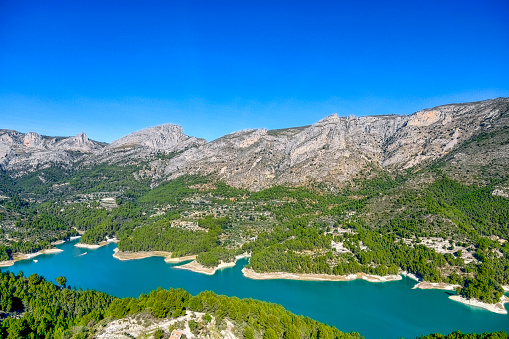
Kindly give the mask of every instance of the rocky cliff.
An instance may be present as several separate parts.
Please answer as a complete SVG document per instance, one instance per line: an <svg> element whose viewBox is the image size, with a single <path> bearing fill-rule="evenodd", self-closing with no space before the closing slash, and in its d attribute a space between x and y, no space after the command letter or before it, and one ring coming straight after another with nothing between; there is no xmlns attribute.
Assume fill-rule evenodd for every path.
<svg viewBox="0 0 509 339"><path fill-rule="evenodd" d="M170 124L164 124L162 125L148 128L135 132L113 142L109 147L110 149L129 148L140 146L156 150L160 150L168 152L177 152L187 148L197 146L206 143L206 140L188 136L184 134L181 126Z"/></svg>
<svg viewBox="0 0 509 339"><path fill-rule="evenodd" d="M169 124L148 128L134 133L106 145L91 141L83 134L70 138L47 138L34 133L23 134L15 131L0 130L0 166L11 173L24 173L49 163L71 166L79 158L81 166L92 166L97 163L136 164L141 160L148 161L148 165L134 173L135 177L150 177L155 183L187 174L213 175L234 186L245 187L256 190L278 184L285 185L303 184L307 182L323 182L333 185L339 185L360 175L365 177L380 170L401 170L419 167L442 158L475 136L509 126L509 98L499 98L480 102L446 105L420 111L410 115L385 115L361 117L340 117L335 114L327 117L310 126L277 130L255 129L242 130L222 137L211 142L185 135L181 127ZM493 157L506 158L509 153L501 145ZM79 151L79 157L74 154L69 151Z"/></svg>
<svg viewBox="0 0 509 339"><path fill-rule="evenodd" d="M82 166L92 166L98 163L106 163L124 165L133 165L143 161L149 161L155 158L168 158L183 151L201 146L208 142L204 139L185 135L181 126L170 124L164 124L162 125L148 128L140 130L114 141L109 145L84 160Z"/></svg>
<svg viewBox="0 0 509 339"><path fill-rule="evenodd" d="M38 169L55 165L69 167L81 158L105 147L108 144L95 141L89 139L85 133L80 133L74 137L52 137L42 136L34 132L30 132L26 134L11 130L0 129L0 169L8 170L12 176L21 176L27 173Z"/></svg>

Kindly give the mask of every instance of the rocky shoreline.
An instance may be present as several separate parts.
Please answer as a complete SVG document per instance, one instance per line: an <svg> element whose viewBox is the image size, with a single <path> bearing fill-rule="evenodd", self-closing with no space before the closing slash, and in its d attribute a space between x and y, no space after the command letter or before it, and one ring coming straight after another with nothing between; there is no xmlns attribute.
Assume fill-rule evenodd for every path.
<svg viewBox="0 0 509 339"><path fill-rule="evenodd" d="M508 313L504 306L504 304L509 302L509 298L507 296L503 295L498 303L492 304L483 302L479 300L475 299L468 299L463 297L459 295L450 295L449 299L468 305L477 307L482 308L489 311L500 314L506 314ZM454 291L461 286L456 284L439 283L435 283L423 281L416 276L418 283L412 289L437 289L450 291ZM502 286L505 292L509 292L509 286Z"/></svg>
<svg viewBox="0 0 509 339"><path fill-rule="evenodd" d="M241 259L251 257L246 253L236 256L234 262L222 262L218 265L212 268L204 266L200 264L195 260L189 263L180 266L176 266L173 268L188 270L193 272L211 275L215 274L219 270L226 268L230 268L235 266L238 260Z"/></svg>
<svg viewBox="0 0 509 339"><path fill-rule="evenodd" d="M196 255L172 258L172 252L162 251L153 251L131 252L123 252L116 248L115 247L113 257L117 259L122 261L143 259L151 257L165 257L164 261L167 263L177 263L185 261L192 260L196 259Z"/></svg>
<svg viewBox="0 0 509 339"><path fill-rule="evenodd" d="M435 283L423 281L419 281L413 288L414 289L438 289L442 290L455 291L457 287L461 287L460 285L456 285L444 283Z"/></svg>
<svg viewBox="0 0 509 339"><path fill-rule="evenodd" d="M162 251L158 251L136 252L124 252L120 251L117 247L116 249L115 247L113 257L119 260L124 261L142 259L150 257L165 257L171 256L171 252Z"/></svg>
<svg viewBox="0 0 509 339"><path fill-rule="evenodd" d="M369 275L362 273L353 274L344 276L339 276L324 274L303 274L282 272L262 273L258 273L251 269L243 267L242 272L245 277L256 280L279 279L299 280L310 281L350 281L358 279L362 279L371 282L384 282L401 280L403 275L419 282L412 289L436 289L453 291L462 286L453 284L441 283L434 283L420 280L418 277L410 273L404 272L399 275L383 276ZM479 307L492 312L500 314L506 314L508 313L504 306L505 303L509 303L509 298L503 295L498 303L493 304L485 303L475 299L470 300L457 295L452 295L449 299L469 305ZM509 286L503 286L507 293Z"/></svg>
<svg viewBox="0 0 509 339"><path fill-rule="evenodd" d="M508 313L504 306L505 303L509 303L509 299L507 296L503 295L498 303L494 304L490 304L482 302L476 299L467 299L458 295L449 296L449 299L471 306L482 308L495 313L502 314L506 314Z"/></svg>
<svg viewBox="0 0 509 339"><path fill-rule="evenodd" d="M164 261L167 263L178 263L191 260L195 260L197 256L198 255L188 255L190 256L176 257L177 258L170 257L166 257Z"/></svg>
<svg viewBox="0 0 509 339"><path fill-rule="evenodd" d="M258 273L251 269L247 268L243 268L242 271L243 275L247 278L257 280L284 279L292 280L315 281L350 281L360 279L372 282L382 282L397 281L402 279L401 275L378 276L361 273L346 275L313 274L292 273L280 272Z"/></svg>
<svg viewBox="0 0 509 339"><path fill-rule="evenodd" d="M435 283L423 281L418 277L408 272L403 272L399 275L380 276L361 273L340 276L327 274L311 274L280 272L274 272L258 273L251 269L245 267L241 270L244 277L255 280L265 280L280 279L310 281L352 281L357 279L361 279L370 282L388 282L401 280L404 275L418 282L412 289L437 289L451 291L462 286L444 283ZM222 262L218 265L212 268L203 266L196 261L196 255L172 258L172 252L162 251L132 252L124 252L114 249L113 257L122 261L142 259L150 257L164 257L165 263L177 263L192 260L191 262L172 268L188 270L197 273L212 275L221 269L234 267L238 259L249 258L248 254L237 255L234 262ZM471 306L479 307L492 312L500 314L507 314L504 304L509 302L509 297L503 295L498 303L493 304L485 303L475 299L467 299L457 295L451 295L449 299ZM13 255L13 260L1 261L0 267L9 267L14 265L16 261L24 260L28 260L44 254L54 254L64 251L58 248L52 248L39 251L35 253L27 254L17 253ZM95 249L117 241L113 238L98 244L75 244L76 247ZM509 286L503 286L505 292L509 291Z"/></svg>
<svg viewBox="0 0 509 339"><path fill-rule="evenodd" d="M412 289L436 289L453 291L462 286L444 283L436 283L424 281L414 274L404 271L397 275L382 276L360 273L340 276L325 274L308 274L281 272L274 272L258 273L251 269L244 267L242 270L243 275L247 278L255 280L265 280L280 279L310 281L352 281L357 279L361 279L370 282L387 282L400 280L405 276L418 282ZM178 258L171 258L171 253L162 251L142 252L120 252L115 248L114 257L120 260L125 260L140 259L153 256L166 256L165 262L172 263L176 263L189 260L194 260L189 263L179 266L173 268L188 270L197 273L212 275L221 269L234 267L238 259L250 257L247 253L236 257L234 262L221 263L217 266L211 268L203 266L196 261L196 255ZM490 304L475 300L469 300L457 295L448 297L452 300L479 307L500 314L508 314L504 307L504 303L509 302L509 298L502 295L501 302L494 304ZM509 286L503 286L506 292Z"/></svg>
<svg viewBox="0 0 509 339"><path fill-rule="evenodd" d="M103 246L105 246L113 242L116 243L119 241L115 238L110 238L112 239L108 239L105 241L100 242L97 244L90 244L78 243L74 245L75 247L82 248L93 249L97 249Z"/></svg>
<svg viewBox="0 0 509 339"><path fill-rule="evenodd" d="M65 240L59 240L49 243L54 246L64 244L65 242Z"/></svg>
<svg viewBox="0 0 509 339"><path fill-rule="evenodd" d="M44 254L53 254L62 252L63 250L57 248L53 248L51 249L46 249L33 253L30 254L18 253L13 254L13 260L0 261L0 267L8 267L12 266L18 261L24 260L28 260Z"/></svg>
<svg viewBox="0 0 509 339"><path fill-rule="evenodd" d="M234 267L236 264L236 262L232 262L224 263L222 262L218 265L212 268L204 266L200 264L195 260L191 262L183 265L173 267L173 268L178 269L189 270L193 272L211 275L215 274L217 270L220 270L226 268Z"/></svg>

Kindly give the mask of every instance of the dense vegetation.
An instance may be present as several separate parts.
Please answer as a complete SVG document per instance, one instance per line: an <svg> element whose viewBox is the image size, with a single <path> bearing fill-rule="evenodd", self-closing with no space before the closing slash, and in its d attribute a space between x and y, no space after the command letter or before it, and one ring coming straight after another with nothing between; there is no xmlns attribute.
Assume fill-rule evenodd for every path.
<svg viewBox="0 0 509 339"><path fill-rule="evenodd" d="M218 237L227 225L227 219L223 218L217 219L209 218L199 219L198 225L206 230L193 231L169 226L171 221L166 218L158 221L148 226L136 229L130 236L125 238L118 244L118 248L122 251L167 251L172 252L172 257L178 257L200 253L198 260L206 266L216 266L219 262L219 260L228 261L232 260L237 251L229 251L219 246L219 242Z"/></svg>
<svg viewBox="0 0 509 339"><path fill-rule="evenodd" d="M14 216L13 221L14 230L8 231L9 239L2 239L2 235L6 233L5 228L0 228L0 261L12 259L12 253L31 253L36 252L42 249L50 248L53 241L65 239L78 234L76 230L56 215L46 213L40 210L40 205L32 203L22 199L19 196L15 195L10 199L0 201L0 206L3 206L6 215Z"/></svg>
<svg viewBox="0 0 509 339"><path fill-rule="evenodd" d="M8 317L0 322L0 338L61 338L68 337L72 334L71 329L80 324L84 325L101 320L104 316L105 311L114 298L103 293L92 291L84 291L72 289L56 285L35 274L25 278L21 272L18 276L11 273L0 273L0 310L7 313L2 315ZM59 279L64 285L66 280Z"/></svg>
<svg viewBox="0 0 509 339"><path fill-rule="evenodd" d="M130 298L118 299L96 291L82 291L65 287L66 280L62 277L57 278L58 286L35 274L26 278L22 274L0 273L0 309L7 317L0 321L0 338L85 338L97 330L96 324L108 322L114 319L149 311L155 318L176 318L183 315L188 311L202 312L214 316L218 324L228 318L240 333L261 336L265 338L360 338L358 334L345 334L333 327L325 325L306 317L295 315L287 311L281 306L250 299L240 299L233 297L220 296L208 291L193 296L181 289L155 290L146 295L142 294L139 298Z"/></svg>

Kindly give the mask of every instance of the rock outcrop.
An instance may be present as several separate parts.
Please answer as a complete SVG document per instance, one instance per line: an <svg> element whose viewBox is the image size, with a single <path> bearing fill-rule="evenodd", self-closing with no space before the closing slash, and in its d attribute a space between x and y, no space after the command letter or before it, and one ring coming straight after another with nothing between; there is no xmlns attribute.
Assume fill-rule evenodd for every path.
<svg viewBox="0 0 509 339"><path fill-rule="evenodd" d="M177 152L188 148L206 143L206 140L188 136L184 134L181 126L170 124L164 124L162 125L148 128L132 133L113 142L109 147L115 149L123 149L141 146L156 150L162 150L168 152Z"/></svg>
<svg viewBox="0 0 509 339"><path fill-rule="evenodd" d="M80 133L74 137L50 137L42 136L34 132L30 132L25 134L11 130L0 130L0 168L11 171L12 176L21 176L27 173L38 169L55 165L70 167L79 159L86 155L103 148L107 144L87 139L86 133Z"/></svg>
<svg viewBox="0 0 509 339"><path fill-rule="evenodd" d="M98 163L106 163L124 165L134 165L142 161L147 161L152 160L158 155L166 155L167 157L177 154L186 150L198 147L207 143L205 139L198 138L185 135L181 126L172 124L164 124L162 125L148 128L132 133L113 142L109 145L84 160L82 166L92 166Z"/></svg>

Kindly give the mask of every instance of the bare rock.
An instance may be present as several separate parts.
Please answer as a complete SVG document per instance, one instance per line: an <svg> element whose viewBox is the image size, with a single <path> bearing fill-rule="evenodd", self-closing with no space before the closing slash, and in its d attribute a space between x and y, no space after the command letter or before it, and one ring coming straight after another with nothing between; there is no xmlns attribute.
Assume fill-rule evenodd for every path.
<svg viewBox="0 0 509 339"><path fill-rule="evenodd" d="M0 130L0 165L2 169L12 171L14 176L20 176L38 169L58 165L66 167L71 167L78 160L90 152L97 150L102 149L106 144L91 140L83 132L74 137L67 137L63 138L42 136L35 132L31 132L24 134L16 131L8 130ZM77 151L82 154L76 154Z"/></svg>
<svg viewBox="0 0 509 339"><path fill-rule="evenodd" d="M25 135L23 143L25 147L32 148L42 148L43 146L43 138L38 133L32 132L30 132Z"/></svg>
<svg viewBox="0 0 509 339"><path fill-rule="evenodd" d="M495 164L494 169L509 165L509 144L505 139L481 150L470 145L473 137L509 127L509 97L478 102L446 105L420 111L410 115L386 115L359 117L339 117L336 113L311 125L277 130L257 129L248 129L229 134L210 142L185 135L181 126L168 124L147 128L128 135L108 145L91 140L83 133L67 138L47 137L32 133L25 134L10 130L0 130L0 165L3 169L15 170L18 176L44 166L55 164L70 167L79 162L80 166L94 166L100 163L127 165L148 162L147 166L133 174L137 178L150 178L154 186L164 180L170 180L186 174L212 175L234 186L257 190L276 185L303 185L307 183L322 182L334 186L340 186L357 177L368 178L382 171L397 171L412 168L417 169L440 159L446 159L452 164L476 164L486 170L486 164Z"/></svg>
<svg viewBox="0 0 509 339"><path fill-rule="evenodd" d="M170 124L164 124L162 125L148 128L132 133L113 142L108 148L130 148L138 146L144 146L156 150L162 150L170 152L182 150L191 146L205 143L205 140L185 135L181 126Z"/></svg>

